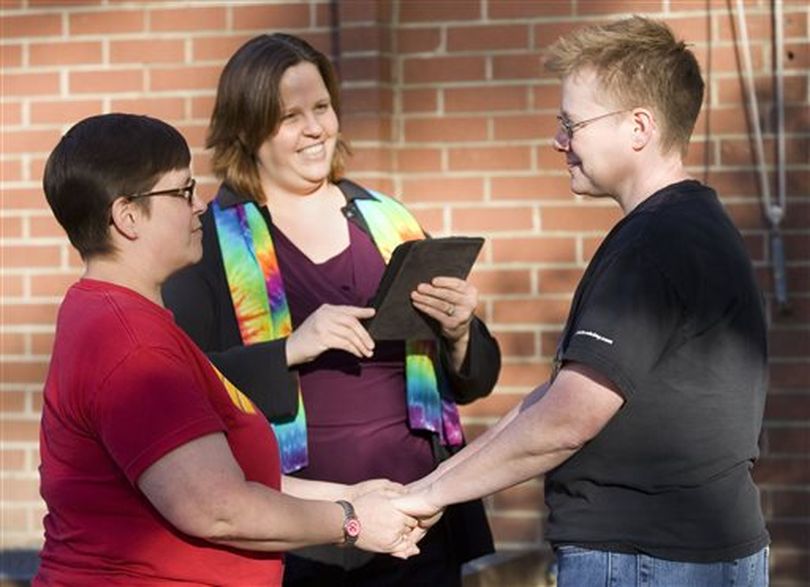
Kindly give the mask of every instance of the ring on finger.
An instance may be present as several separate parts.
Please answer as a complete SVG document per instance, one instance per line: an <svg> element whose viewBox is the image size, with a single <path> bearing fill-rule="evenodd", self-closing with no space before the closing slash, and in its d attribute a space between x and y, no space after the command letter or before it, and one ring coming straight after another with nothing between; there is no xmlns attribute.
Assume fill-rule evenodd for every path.
<svg viewBox="0 0 810 587"><path fill-rule="evenodd" d="M449 316L453 316L453 315L455 311L455 305L451 303L447 309L446 308L445 313Z"/></svg>

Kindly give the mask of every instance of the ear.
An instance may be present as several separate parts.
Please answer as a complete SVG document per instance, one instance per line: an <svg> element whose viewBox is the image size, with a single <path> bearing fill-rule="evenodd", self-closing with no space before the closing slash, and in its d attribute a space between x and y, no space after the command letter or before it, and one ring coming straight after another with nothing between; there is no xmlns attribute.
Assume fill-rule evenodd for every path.
<svg viewBox="0 0 810 587"><path fill-rule="evenodd" d="M111 225L113 230L123 237L129 240L135 240L138 236L138 221L142 215L141 209L130 200L124 197L120 197L113 201L110 209Z"/></svg>
<svg viewBox="0 0 810 587"><path fill-rule="evenodd" d="M632 147L634 150L639 151L645 148L652 142L654 133L657 127L654 115L651 110L644 108L637 108L632 110L632 122L633 126Z"/></svg>

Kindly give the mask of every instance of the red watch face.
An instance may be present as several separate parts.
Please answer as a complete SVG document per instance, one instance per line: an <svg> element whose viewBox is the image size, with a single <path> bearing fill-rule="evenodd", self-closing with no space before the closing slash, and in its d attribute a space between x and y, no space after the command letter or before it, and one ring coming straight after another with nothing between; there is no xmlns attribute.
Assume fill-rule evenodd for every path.
<svg viewBox="0 0 810 587"><path fill-rule="evenodd" d="M346 534L350 537L358 537L361 530L361 526L359 520L355 519L351 519L346 521L344 528Z"/></svg>

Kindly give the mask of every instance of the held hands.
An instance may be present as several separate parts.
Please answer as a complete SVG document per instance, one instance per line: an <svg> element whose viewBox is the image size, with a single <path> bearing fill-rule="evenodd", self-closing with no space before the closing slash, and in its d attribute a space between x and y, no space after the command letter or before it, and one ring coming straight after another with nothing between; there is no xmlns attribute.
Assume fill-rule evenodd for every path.
<svg viewBox="0 0 810 587"><path fill-rule="evenodd" d="M323 304L314 312L296 329L290 334L286 342L286 355L288 365L295 365L311 361L328 349L340 349L359 357L372 357L374 342L359 320L373 317L375 310L371 308L365 308L350 306Z"/></svg>
<svg viewBox="0 0 810 587"><path fill-rule="evenodd" d="M356 547L373 552L388 553L403 560L420 552L416 544L422 537L425 532L419 528L417 520L394 507L394 500L402 492L385 488L363 494L353 503L362 528L356 543Z"/></svg>
<svg viewBox="0 0 810 587"><path fill-rule="evenodd" d="M411 299L415 308L438 321L441 328L442 336L451 342L458 342L467 337L474 312L478 302L478 293L476 288L466 281L457 278L440 276L433 279L430 284L426 283L419 284L411 294Z"/></svg>

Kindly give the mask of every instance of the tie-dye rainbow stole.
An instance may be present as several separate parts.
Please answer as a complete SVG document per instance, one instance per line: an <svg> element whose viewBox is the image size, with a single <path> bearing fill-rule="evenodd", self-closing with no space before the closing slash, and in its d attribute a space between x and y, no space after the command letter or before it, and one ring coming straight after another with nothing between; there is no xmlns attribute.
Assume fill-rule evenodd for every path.
<svg viewBox="0 0 810 587"><path fill-rule="evenodd" d="M212 205L225 272L242 340L247 345L287 336L293 330L281 275L268 227L256 205L251 202L223 209L215 200ZM443 444L457 446L463 441L459 416L455 404L442 398L440 391L446 385L439 363L435 341L406 341L406 392L410 427L438 433ZM399 202L369 189L375 199L359 199L355 201L385 262L389 261L394 248L402 242L425 238L424 233L416 220ZM297 415L293 421L272 424L281 452L282 471L287 474L307 466L306 416L299 387Z"/></svg>

